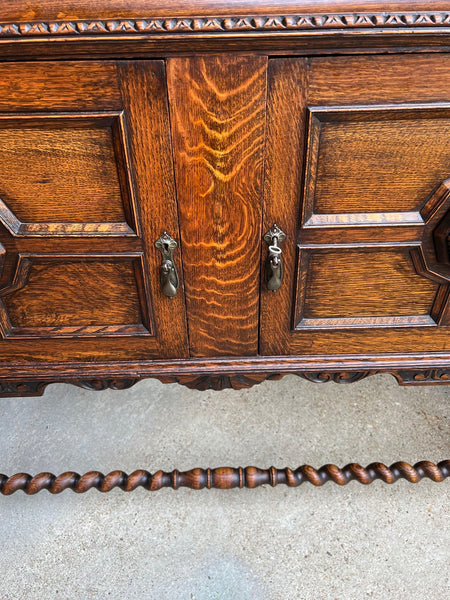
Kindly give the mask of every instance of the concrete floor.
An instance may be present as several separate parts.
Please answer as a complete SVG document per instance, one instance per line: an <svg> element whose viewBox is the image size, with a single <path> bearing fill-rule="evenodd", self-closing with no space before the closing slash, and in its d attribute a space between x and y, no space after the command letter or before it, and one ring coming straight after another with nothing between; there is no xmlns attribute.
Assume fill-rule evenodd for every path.
<svg viewBox="0 0 450 600"><path fill-rule="evenodd" d="M117 489L105 496L94 490L82 496L67 491L56 497L43 492L31 498L19 492L10 497L1 497L0 541L0 599L88 599L247 600L360 599L444 600L450 596L450 480L438 485L427 480L415 485L401 481L390 487L377 481L368 488L354 482L342 488L330 483L319 489L307 484L296 489L263 487L253 490L165 490L152 494L140 489L128 495ZM194 392L178 386L147 380L124 392L90 392L64 385L50 386L42 399L1 399L0 472L77 471L146 468L150 470L228 465L291 466L308 463L317 467L329 461L341 466L354 460L365 465L377 459L388 464L401 458L412 463L424 459L438 461L450 457L449 387L399 388L390 376L375 376L352 385L312 384L292 376L239 392Z"/></svg>

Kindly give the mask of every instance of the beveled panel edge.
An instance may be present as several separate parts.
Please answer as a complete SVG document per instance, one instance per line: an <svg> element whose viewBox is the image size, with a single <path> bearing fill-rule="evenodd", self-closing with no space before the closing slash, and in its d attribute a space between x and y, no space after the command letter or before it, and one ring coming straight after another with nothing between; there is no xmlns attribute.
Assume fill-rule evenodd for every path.
<svg viewBox="0 0 450 600"><path fill-rule="evenodd" d="M323 122L343 122L363 119L368 116L372 119L383 120L393 116L399 116L407 120L406 112L419 115L424 118L450 117L450 103L444 102L434 103L412 103L361 105L311 105L307 107L306 153L301 222L302 229L374 226L399 226L422 225L428 221L430 217L428 206L438 194L442 194L444 189L449 190L450 179L445 181L438 189L434 191L424 207L419 211L389 212L357 213L315 213L314 209L320 142L321 127Z"/></svg>
<svg viewBox="0 0 450 600"><path fill-rule="evenodd" d="M68 339L91 337L99 338L108 337L119 337L152 336L152 333L142 324L126 324L122 325L75 326L35 327L17 327L11 326L9 333L3 337L6 339L38 339L70 338Z"/></svg>
<svg viewBox="0 0 450 600"><path fill-rule="evenodd" d="M442 221L450 212L450 179L445 179L433 192L426 201L421 211L421 214L424 221L422 240L421 246L411 250L411 254L416 271L423 276L442 284L450 285L450 266L447 262L442 262L434 236L437 229Z"/></svg>
<svg viewBox="0 0 450 600"><path fill-rule="evenodd" d="M303 223L303 228L331 228L371 226L395 226L418 225L423 225L424 222L419 211L412 211L410 212L388 212L366 213L329 213L325 214L319 213L313 213L309 219Z"/></svg>
<svg viewBox="0 0 450 600"><path fill-rule="evenodd" d="M429 315L416 315L394 316L384 317L357 317L315 318L302 318L296 325L295 330L320 329L361 328L370 327L375 327L379 328L388 327L424 327L437 326L436 321Z"/></svg>
<svg viewBox="0 0 450 600"><path fill-rule="evenodd" d="M330 244L297 244L296 279L291 326L291 332L322 329L354 329L371 327L384 328L413 327L434 327L443 324L441 317L446 305L438 299L440 288L428 315L412 315L380 317L336 317L308 318L303 316L303 312L306 295L310 254L315 251L332 252L342 249L356 249L362 251L372 252L378 250L388 250L400 248L409 249L411 259L418 275L424 274L418 268L416 256L421 256L421 241L412 241L408 242L354 243ZM437 282L442 283L441 279L431 278Z"/></svg>
<svg viewBox="0 0 450 600"><path fill-rule="evenodd" d="M12 281L0 288L0 340L15 339L46 339L65 338L76 339L82 337L123 337L138 336L155 337L155 325L153 316L152 305L146 280L144 257L142 251L132 253L98 254L59 254L19 253ZM84 325L44 327L15 327L11 322L5 305L1 298L25 286L30 275L34 260L61 261L62 259L75 260L94 261L103 258L109 260L129 260L136 276L136 288L143 322L134 324L84 326ZM138 262L140 267L137 272L136 263ZM138 276L142 278L142 282L138 280Z"/></svg>
<svg viewBox="0 0 450 600"><path fill-rule="evenodd" d="M137 211L135 192L132 177L132 168L129 157L126 122L123 109L113 111L97 111L42 113L27 112L9 113L0 113L0 126L6 123L7 127L24 125L29 128L40 124L55 125L64 120L69 127L81 125L97 125L110 126L116 159L116 165L123 209L125 216L130 222L73 222L21 222L0 196L0 222L14 237L140 237L140 226Z"/></svg>

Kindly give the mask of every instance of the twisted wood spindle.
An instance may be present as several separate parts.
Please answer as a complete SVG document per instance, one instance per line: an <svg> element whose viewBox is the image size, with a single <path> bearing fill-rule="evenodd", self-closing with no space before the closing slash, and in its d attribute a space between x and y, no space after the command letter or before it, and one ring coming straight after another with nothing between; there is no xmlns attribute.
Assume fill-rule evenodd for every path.
<svg viewBox="0 0 450 600"><path fill-rule="evenodd" d="M279 469L273 467L262 469L251 466L244 468L221 467L213 469L196 468L185 472L176 471L168 472L158 471L152 474L145 470L137 470L130 474L117 470L104 475L97 471L91 471L81 476L74 472L66 472L58 476L44 472L33 477L25 473L18 473L10 477L0 474L0 492L4 495L11 495L19 489L30 495L46 489L54 495L69 488L78 493L83 493L94 487L104 493L118 487L125 491L132 491L141 486L148 491L155 491L165 487L176 489L183 487L194 489L210 488L227 489L248 487L253 488L266 484L272 485L285 484L290 487L296 487L307 481L318 487L329 481L342 486L354 480L364 484L369 484L378 479L390 484L402 478L412 483L417 483L423 478L428 478L435 482L441 482L450 475L450 460L445 460L435 464L429 461L421 461L412 466L405 462L397 462L388 467L381 463L373 462L365 468L355 462L340 468L332 464L327 464L317 469L305 464L294 470L289 468Z"/></svg>

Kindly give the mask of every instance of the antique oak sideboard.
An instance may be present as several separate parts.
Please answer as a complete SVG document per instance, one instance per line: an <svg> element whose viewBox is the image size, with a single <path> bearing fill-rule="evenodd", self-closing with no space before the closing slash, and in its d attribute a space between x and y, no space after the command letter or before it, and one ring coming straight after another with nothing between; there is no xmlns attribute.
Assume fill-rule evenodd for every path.
<svg viewBox="0 0 450 600"><path fill-rule="evenodd" d="M0 0L0 397L41 395L50 382L68 382L92 390L128 388L148 376L198 389L242 388L291 373L316 382L352 383L374 373L392 373L401 385L450 383L450 7L448 1L318 0L170 0L166 1ZM77 473L0 476L0 493L76 490L165 486L222 487L312 483L408 479L443 481L450 473L450 462L382 465L286 469L225 468L166 473Z"/></svg>

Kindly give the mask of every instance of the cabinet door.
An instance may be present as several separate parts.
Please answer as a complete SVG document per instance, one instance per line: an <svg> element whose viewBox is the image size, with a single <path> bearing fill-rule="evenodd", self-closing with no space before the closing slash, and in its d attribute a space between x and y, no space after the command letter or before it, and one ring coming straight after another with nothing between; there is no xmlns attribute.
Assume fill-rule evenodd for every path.
<svg viewBox="0 0 450 600"><path fill-rule="evenodd" d="M281 246L285 276L278 292L263 290L261 305L261 353L310 355L444 352L450 350L449 259L446 240L450 227L450 146L450 57L443 55L405 55L397 56L341 57L304 59L277 59L270 61L266 179L265 231L275 223L288 235Z"/></svg>
<svg viewBox="0 0 450 600"><path fill-rule="evenodd" d="M153 244L165 231L178 240L178 232L164 67L163 61L117 62L16 63L0 65L0 247L1 269L0 292L0 360L100 360L187 356L187 342L182 284L175 298L170 299L162 293L159 276L162 254ZM175 252L174 257L181 278L180 254Z"/></svg>

